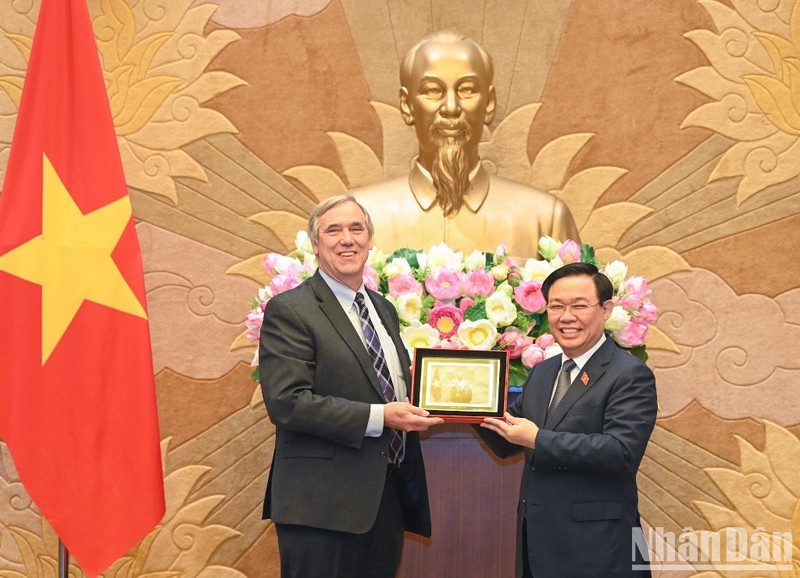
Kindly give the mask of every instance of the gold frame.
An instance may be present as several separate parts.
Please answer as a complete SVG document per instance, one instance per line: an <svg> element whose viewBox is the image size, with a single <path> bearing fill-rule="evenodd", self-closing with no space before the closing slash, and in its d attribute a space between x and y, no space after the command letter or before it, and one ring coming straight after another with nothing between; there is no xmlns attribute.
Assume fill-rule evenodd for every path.
<svg viewBox="0 0 800 578"><path fill-rule="evenodd" d="M446 421L481 422L485 417L502 417L507 407L507 391L509 360L507 351L496 350L435 349L420 348L415 350L412 371L411 403Z"/></svg>

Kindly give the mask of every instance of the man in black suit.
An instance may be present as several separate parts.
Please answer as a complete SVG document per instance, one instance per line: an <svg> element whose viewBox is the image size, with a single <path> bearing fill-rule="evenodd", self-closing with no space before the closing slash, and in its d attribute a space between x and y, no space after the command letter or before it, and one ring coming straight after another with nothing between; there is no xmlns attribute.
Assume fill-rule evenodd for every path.
<svg viewBox="0 0 800 578"><path fill-rule="evenodd" d="M510 406L504 419L486 418L481 425L505 439L487 433L483 437L500 456L522 448L526 455L518 509L517 576L542 578L570 578L647 576L651 575L634 544L643 544L638 510L637 471L655 423L657 408L655 380L652 370L604 334L604 325L611 312L613 288L608 278L588 263L573 263L555 270L543 283L551 332L564 352L533 367L520 398Z"/></svg>
<svg viewBox="0 0 800 578"><path fill-rule="evenodd" d="M405 392L410 382L410 361L399 334L399 321L394 307L380 295L363 287L363 270L372 246L373 228L369 215L350 195L344 195L321 202L309 216L308 233L319 264L318 271L298 287L275 296L267 302L260 338L259 369L262 392L270 418L276 427L275 452L269 478L263 515L276 523L282 578L389 578L395 576L400 562L404 530L430 537L430 516L424 467L418 433L443 421L408 403Z"/></svg>

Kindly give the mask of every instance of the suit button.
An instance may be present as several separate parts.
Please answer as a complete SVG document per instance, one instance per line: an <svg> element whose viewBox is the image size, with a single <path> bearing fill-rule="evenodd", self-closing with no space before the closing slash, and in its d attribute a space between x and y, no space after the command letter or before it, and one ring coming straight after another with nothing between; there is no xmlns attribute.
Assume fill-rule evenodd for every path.
<svg viewBox="0 0 800 578"><path fill-rule="evenodd" d="M385 459L388 458L388 453L385 451L381 451L380 454L381 457Z"/></svg>
<svg viewBox="0 0 800 578"><path fill-rule="evenodd" d="M524 507L527 503L526 499L522 499L522 503Z"/></svg>

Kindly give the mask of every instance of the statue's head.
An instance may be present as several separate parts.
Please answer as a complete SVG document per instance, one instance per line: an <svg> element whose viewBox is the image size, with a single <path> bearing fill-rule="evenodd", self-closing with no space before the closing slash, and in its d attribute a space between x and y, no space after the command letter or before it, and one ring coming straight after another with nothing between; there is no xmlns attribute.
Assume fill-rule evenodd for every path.
<svg viewBox="0 0 800 578"><path fill-rule="evenodd" d="M491 58L479 44L456 32L444 30L429 34L409 50L401 65L400 110L406 123L414 127L419 144L419 161L433 176L440 202L446 214L458 211L469 186L469 173L479 162L478 148L484 126L493 120L496 103L495 90L492 84L493 70Z"/></svg>

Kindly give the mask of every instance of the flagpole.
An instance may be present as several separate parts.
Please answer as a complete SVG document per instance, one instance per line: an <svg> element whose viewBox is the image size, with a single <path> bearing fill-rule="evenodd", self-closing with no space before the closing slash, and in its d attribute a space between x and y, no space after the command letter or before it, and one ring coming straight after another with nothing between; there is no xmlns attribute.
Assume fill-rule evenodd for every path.
<svg viewBox="0 0 800 578"><path fill-rule="evenodd" d="M68 578L69 562L69 553L65 546L63 542L59 539L58 543L59 545L59 563L58 578Z"/></svg>

